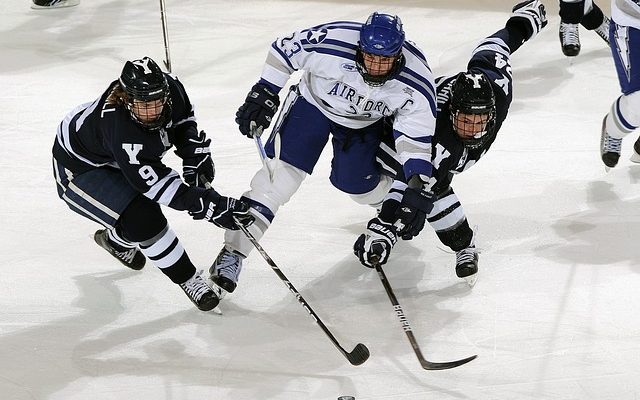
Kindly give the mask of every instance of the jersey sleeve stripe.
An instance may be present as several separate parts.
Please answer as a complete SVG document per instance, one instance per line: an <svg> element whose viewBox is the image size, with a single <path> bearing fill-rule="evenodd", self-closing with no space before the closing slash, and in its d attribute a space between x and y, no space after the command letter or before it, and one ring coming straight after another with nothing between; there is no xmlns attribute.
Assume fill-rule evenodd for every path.
<svg viewBox="0 0 640 400"><path fill-rule="evenodd" d="M172 170L169 174L153 185L144 195L150 199L161 204L168 206L175 195L182 182L177 172Z"/></svg>
<svg viewBox="0 0 640 400"><path fill-rule="evenodd" d="M269 53L267 58L266 63L275 67L279 64L283 62L289 67L292 72L298 70L293 66L284 52L278 48L275 40L271 47L273 52L279 55L279 60L273 53ZM274 59L269 58L273 55ZM277 60L282 62L275 61Z"/></svg>

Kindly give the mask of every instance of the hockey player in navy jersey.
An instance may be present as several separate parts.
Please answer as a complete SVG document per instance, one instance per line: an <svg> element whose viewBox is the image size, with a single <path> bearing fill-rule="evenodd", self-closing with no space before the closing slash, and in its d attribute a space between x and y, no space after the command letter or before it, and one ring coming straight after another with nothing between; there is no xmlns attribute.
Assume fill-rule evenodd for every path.
<svg viewBox="0 0 640 400"><path fill-rule="evenodd" d="M482 41L474 50L465 72L437 78L437 120L435 132L431 142L432 150L433 178L424 184L403 176L398 156L393 141L382 144L379 153L379 160L384 169L396 178L377 217L368 222L366 232L359 237L354 245L354 252L364 266L372 267L374 262L386 263L398 236L406 240L412 239L423 229L426 219L435 231L441 242L456 252L456 275L474 284L478 268L478 255L474 243L474 233L469 224L460 202L451 186L453 177L474 165L489 149L496 139L496 135L507 115L512 98L512 80L510 56L525 42L537 34L547 24L544 7L539 0L529 0L515 6L506 26Z"/></svg>
<svg viewBox="0 0 640 400"><path fill-rule="evenodd" d="M330 138L333 151L330 181L338 189L349 194L358 203L379 205L389 189L392 179L381 174L375 160L383 132L383 118L394 115L393 133L404 175L425 182L432 176L430 141L435 125L435 101L433 76L422 51L406 39L400 17L374 12L365 23L342 21L328 23L299 31L276 39L271 46L259 81L253 86L235 117L241 133L247 136L258 135L268 127L280 104L278 93L295 70L304 71L300 82L290 88L266 146L268 165L257 172L243 198L251 204L250 212L257 219L250 229L256 238L261 238L273 220L278 210L296 192L307 175L312 173L323 149ZM212 282L219 288L221 295L235 290L243 259L252 251L252 245L241 232L229 232L225 233L225 245L210 269Z"/></svg>
<svg viewBox="0 0 640 400"><path fill-rule="evenodd" d="M215 172L209 146L210 142L203 131L198 131L193 109L182 83L174 76L164 73L154 61L146 57L139 60L127 61L118 80L113 81L102 95L94 101L79 106L69 113L59 125L53 149L53 167L59 195L73 211L104 226L93 235L96 242L127 267L137 270L143 268L147 257L175 283L179 285L198 308L204 311L212 310L220 300L199 274L161 211L160 204L186 211L195 219L204 219L226 229L237 229L233 216L248 225L253 219L248 214L248 204L219 194L208 186ZM164 164L161 158L175 145L177 155L182 158L184 183L178 173Z"/></svg>
<svg viewBox="0 0 640 400"><path fill-rule="evenodd" d="M607 169L617 166L621 152L621 146L623 138L640 128L640 2L636 0L611 0L612 19L610 33L612 54L622 94L613 103L609 112L604 118L601 133L601 157ZM634 144L634 153L631 160L635 162L640 162L640 137Z"/></svg>

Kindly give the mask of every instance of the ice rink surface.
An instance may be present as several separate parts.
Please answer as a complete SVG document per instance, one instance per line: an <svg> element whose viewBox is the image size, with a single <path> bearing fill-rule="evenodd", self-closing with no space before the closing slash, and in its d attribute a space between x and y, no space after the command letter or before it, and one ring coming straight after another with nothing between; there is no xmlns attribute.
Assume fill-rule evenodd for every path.
<svg viewBox="0 0 640 400"><path fill-rule="evenodd" d="M478 226L477 244L481 247L479 282L471 291L454 274L454 255L444 250L429 227L417 240L398 243L385 270L427 359L443 361L479 354L475 361L454 370L429 372L421 369L375 272L361 267L350 248L374 210L356 204L328 183L331 154L326 150L315 171L289 203L283 207L261 244L348 350L361 341L371 349L371 358L359 368L349 365L255 251L246 261L238 290L221 303L222 316L197 311L182 292L151 264L139 273L127 270L94 244L90 236L99 227L73 213L57 198L49 153L58 123L69 110L98 96L119 73L125 61L148 55L160 63L164 56L158 1L85 0L77 7L59 10L32 11L27 0L11 0L0 3L0 186L0 268L0 398L7 400L208 399L334 400L343 394L360 400L488 399L615 400L640 399L640 319L636 308L640 298L640 167L628 161L635 136L626 139L619 167L606 174L598 153L601 120L620 91L610 53L601 39L581 27L582 53L571 61L562 55L558 39L558 5L548 2L549 27L513 55L514 101L496 143L479 164L453 180L471 224ZM363 20L375 10L401 15L408 37L422 47L436 75L462 71L477 41L503 27L513 4L504 0L372 1L243 1L167 0L173 72L180 77L196 107L199 125L212 137L217 173L215 187L224 194L240 196L260 164L254 145L237 131L233 114L260 73L270 42L279 35L333 20ZM166 208L168 219L197 266L207 269L222 246L222 230ZM179 160L171 153L166 162L180 170Z"/></svg>

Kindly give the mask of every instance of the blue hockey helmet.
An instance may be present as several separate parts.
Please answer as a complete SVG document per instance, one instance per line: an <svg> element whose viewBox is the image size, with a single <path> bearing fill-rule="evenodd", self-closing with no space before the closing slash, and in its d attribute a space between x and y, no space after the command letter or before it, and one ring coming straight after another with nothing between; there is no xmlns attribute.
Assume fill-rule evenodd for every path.
<svg viewBox="0 0 640 400"><path fill-rule="evenodd" d="M371 54L389 57L395 56L399 54L405 41L405 35L402 23L399 17L375 12L368 17L362 28L360 34L360 47L362 51Z"/></svg>
<svg viewBox="0 0 640 400"><path fill-rule="evenodd" d="M364 81L371 86L380 86L395 76L402 68L405 62L402 52L405 36L400 18L396 16L374 12L362 26L360 33L360 39L356 54L356 66Z"/></svg>

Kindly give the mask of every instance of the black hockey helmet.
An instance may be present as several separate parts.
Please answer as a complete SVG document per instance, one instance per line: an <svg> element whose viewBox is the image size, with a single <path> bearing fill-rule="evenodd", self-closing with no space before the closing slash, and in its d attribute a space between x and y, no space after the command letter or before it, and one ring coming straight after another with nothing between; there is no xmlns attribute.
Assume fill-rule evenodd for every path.
<svg viewBox="0 0 640 400"><path fill-rule="evenodd" d="M124 66L119 79L120 84L127 95L126 105L133 120L137 122L147 129L158 129L167 123L171 114L170 92L167 80L164 74L160 68L153 60L147 57L137 60L127 61ZM149 120L145 115L141 115L140 103L155 102L159 100L158 106L163 109L154 111L155 119Z"/></svg>
<svg viewBox="0 0 640 400"><path fill-rule="evenodd" d="M482 73L462 72L457 75L451 90L451 94L450 109L452 122L456 131L467 148L477 148L481 146L492 137L495 125L496 114L495 97L492 86L486 76ZM456 121L458 114L477 115L487 115L487 120L482 130L475 132L473 137L469 137L458 131L456 125Z"/></svg>

